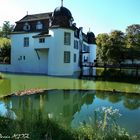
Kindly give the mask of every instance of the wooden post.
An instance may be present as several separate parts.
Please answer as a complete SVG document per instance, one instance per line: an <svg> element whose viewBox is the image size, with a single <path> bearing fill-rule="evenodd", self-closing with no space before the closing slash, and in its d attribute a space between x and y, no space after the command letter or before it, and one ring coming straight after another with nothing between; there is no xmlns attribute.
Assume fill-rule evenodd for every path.
<svg viewBox="0 0 140 140"><path fill-rule="evenodd" d="M120 74L121 72L121 66L119 66L120 68Z"/></svg>
<svg viewBox="0 0 140 140"><path fill-rule="evenodd" d="M92 65L89 69L89 75L92 76L93 76L93 70Z"/></svg>
<svg viewBox="0 0 140 140"><path fill-rule="evenodd" d="M136 66L136 78L138 78L138 66Z"/></svg>
<svg viewBox="0 0 140 140"><path fill-rule="evenodd" d="M104 64L104 69L106 72L106 64Z"/></svg>

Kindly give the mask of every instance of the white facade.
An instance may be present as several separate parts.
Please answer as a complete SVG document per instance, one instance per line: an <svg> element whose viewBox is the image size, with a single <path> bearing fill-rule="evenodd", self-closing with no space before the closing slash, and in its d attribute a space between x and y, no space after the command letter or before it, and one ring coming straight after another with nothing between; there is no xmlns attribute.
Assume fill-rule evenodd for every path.
<svg viewBox="0 0 140 140"><path fill-rule="evenodd" d="M35 38L32 37L38 34L38 33L19 34L15 34L11 35L12 44L11 55L11 65L0 65L0 69L1 71L5 71L19 73L33 73L37 74L58 75L73 75L74 72L79 71L80 71L79 62L79 50L80 46L78 44L78 49L74 49L74 40L77 40L78 43L79 41L78 39L74 37L74 31L69 29L64 29L59 28L55 29L50 29L49 34L50 36L45 37L45 42L43 43L39 43L39 37ZM83 62L84 62L86 58L87 62L94 62L94 59L96 59L96 46L91 44L83 43L87 46L89 46L90 53L83 54ZM69 45L64 45L64 33L67 32L71 34L71 44ZM65 51L70 52L70 63L64 63L64 53ZM29 38L29 45L28 47L24 47L24 40L25 36ZM74 54L76 58L75 62L74 60Z"/></svg>
<svg viewBox="0 0 140 140"><path fill-rule="evenodd" d="M53 39L53 43L51 47L50 45L49 54L49 59L48 63L49 65L48 70L48 74L51 75L72 75L74 71L73 52L74 53L73 43L74 39L74 32L72 30L68 29L62 29L56 28L58 29L54 29L50 30L54 33ZM64 33L66 32L71 34L71 41L70 45L64 45ZM65 51L70 52L70 63L64 63L64 53Z"/></svg>
<svg viewBox="0 0 140 140"><path fill-rule="evenodd" d="M89 53L90 51L89 56L89 62L92 63L93 63L96 58L96 45L94 44L89 44L89 51L90 49Z"/></svg>

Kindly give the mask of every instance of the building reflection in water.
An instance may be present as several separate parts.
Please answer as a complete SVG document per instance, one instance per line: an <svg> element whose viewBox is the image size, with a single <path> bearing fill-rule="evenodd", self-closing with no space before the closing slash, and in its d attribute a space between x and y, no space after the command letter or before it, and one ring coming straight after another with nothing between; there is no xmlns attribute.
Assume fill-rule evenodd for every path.
<svg viewBox="0 0 140 140"><path fill-rule="evenodd" d="M140 131L140 122L138 118L137 119L138 115L140 118L140 109L139 111L140 103L140 95L136 94L128 94L122 93L114 94L110 92L101 91L87 90L51 90L43 93L34 95L18 97L19 96L12 96L11 98L7 98L1 99L0 104L1 112L12 112L13 115L15 119L22 120L27 119L31 120L35 120L39 112L41 114L42 118L46 119L48 117L56 121L62 125L66 127L75 127L79 125L81 121L88 121L89 116L93 114L95 109L99 107L106 106L112 106L119 109L120 113L124 113L124 116L127 117L127 121L132 124L139 123L139 128L138 128ZM122 119L121 122L125 122L125 118ZM131 117L128 116L131 114ZM133 122L131 123L132 118ZM8 111L3 111L6 110Z"/></svg>

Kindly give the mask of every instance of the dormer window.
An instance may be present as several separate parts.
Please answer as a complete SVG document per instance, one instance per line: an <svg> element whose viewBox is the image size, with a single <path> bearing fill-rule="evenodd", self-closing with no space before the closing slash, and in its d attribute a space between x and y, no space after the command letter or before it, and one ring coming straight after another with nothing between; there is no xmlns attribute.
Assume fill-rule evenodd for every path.
<svg viewBox="0 0 140 140"><path fill-rule="evenodd" d="M43 27L43 25L39 20L36 25L36 29L41 30Z"/></svg>
<svg viewBox="0 0 140 140"><path fill-rule="evenodd" d="M24 25L23 29L26 31L29 31L30 30L30 26L29 23L26 22Z"/></svg>
<svg viewBox="0 0 140 140"><path fill-rule="evenodd" d="M69 21L70 27L71 27L74 20L73 19L72 17Z"/></svg>
<svg viewBox="0 0 140 140"><path fill-rule="evenodd" d="M52 25L52 21L53 20L49 19L49 24L50 28Z"/></svg>
<svg viewBox="0 0 140 140"><path fill-rule="evenodd" d="M72 22L73 21L69 20L69 26L72 27Z"/></svg>

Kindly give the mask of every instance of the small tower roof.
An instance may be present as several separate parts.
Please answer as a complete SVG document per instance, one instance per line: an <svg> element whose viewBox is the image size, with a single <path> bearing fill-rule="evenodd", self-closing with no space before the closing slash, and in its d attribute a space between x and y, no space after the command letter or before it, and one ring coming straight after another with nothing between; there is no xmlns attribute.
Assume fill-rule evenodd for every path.
<svg viewBox="0 0 140 140"><path fill-rule="evenodd" d="M69 19L73 18L72 17L72 15L70 11L70 10L62 6L60 7L55 8L53 15L54 17L59 16L65 16Z"/></svg>
<svg viewBox="0 0 140 140"><path fill-rule="evenodd" d="M95 37L95 36L93 32L89 31L88 33L87 31L87 36L90 37L96 38Z"/></svg>
<svg viewBox="0 0 140 140"><path fill-rule="evenodd" d="M93 32L89 31L87 34L88 42L90 44L96 44L96 40L95 36Z"/></svg>

